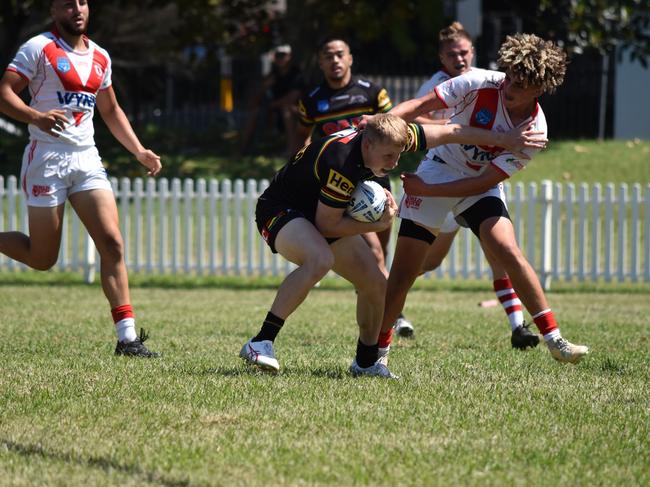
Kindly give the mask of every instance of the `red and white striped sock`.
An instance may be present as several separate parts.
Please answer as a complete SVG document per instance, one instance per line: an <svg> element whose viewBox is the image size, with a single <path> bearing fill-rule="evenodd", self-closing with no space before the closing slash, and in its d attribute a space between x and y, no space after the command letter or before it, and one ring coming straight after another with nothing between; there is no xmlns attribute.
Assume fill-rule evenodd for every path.
<svg viewBox="0 0 650 487"><path fill-rule="evenodd" d="M135 330L135 321L133 309L131 304L126 304L115 307L111 311L119 342L132 342L137 338L137 334Z"/></svg>
<svg viewBox="0 0 650 487"><path fill-rule="evenodd" d="M505 311L511 326L511 329L514 330L520 326L522 326L524 322L523 309L522 304L515 291L509 278L509 277L493 280L493 287L497 297Z"/></svg>
<svg viewBox="0 0 650 487"><path fill-rule="evenodd" d="M554 315L550 308L541 311L533 316L533 320L546 341L559 337L561 337L560 331L554 317Z"/></svg>

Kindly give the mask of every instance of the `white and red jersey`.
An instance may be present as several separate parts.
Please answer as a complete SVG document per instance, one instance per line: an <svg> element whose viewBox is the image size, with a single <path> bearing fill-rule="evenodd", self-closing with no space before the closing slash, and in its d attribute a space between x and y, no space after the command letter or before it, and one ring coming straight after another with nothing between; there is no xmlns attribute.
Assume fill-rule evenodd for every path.
<svg viewBox="0 0 650 487"><path fill-rule="evenodd" d="M92 121L97 93L111 86L111 62L108 53L93 42L84 37L87 48L85 51L75 51L55 32L46 32L32 38L22 45L7 70L16 72L27 80L31 97L30 106L36 110L43 113L53 109L65 110L69 122L58 138L45 133L33 125L29 125L30 139L46 142L67 143L78 146L94 146L94 129Z"/></svg>
<svg viewBox="0 0 650 487"><path fill-rule="evenodd" d="M514 128L504 104L503 89L505 74L500 72L477 69L473 69L466 74L452 78L434 88L438 97L447 107L455 111L449 122L501 132L506 132ZM448 144L431 149L427 154L427 159L437 162L442 161L464 176L476 176L482 173L488 165L492 165L509 177L526 165L530 160L520 159L499 147L491 146L479 146L472 144ZM532 124L532 130L541 131L546 138L547 132L546 119L540 106L537 102L529 118L521 122L518 126ZM527 149L523 151L531 158L539 149Z"/></svg>
<svg viewBox="0 0 650 487"><path fill-rule="evenodd" d="M435 87L444 82L452 78L452 76L443 68L432 75L431 78L423 83L416 93L415 98L419 98L435 90ZM454 108L449 108L430 112L429 117L436 120L445 119L449 119L454 113ZM476 71L485 71L481 69L472 67L471 70Z"/></svg>

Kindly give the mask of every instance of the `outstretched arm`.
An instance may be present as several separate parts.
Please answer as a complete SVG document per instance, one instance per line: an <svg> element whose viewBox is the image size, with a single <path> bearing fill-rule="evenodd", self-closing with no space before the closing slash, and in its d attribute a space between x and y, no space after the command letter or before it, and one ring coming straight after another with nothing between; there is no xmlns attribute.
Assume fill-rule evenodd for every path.
<svg viewBox="0 0 650 487"><path fill-rule="evenodd" d="M133 154L140 163L149 169L148 174L154 176L158 174L162 168L160 157L152 151L144 148L133 130L131 125L123 111L117 102L113 88L110 86L106 89L98 92L96 100L96 105L103 119L111 132L115 137L127 150Z"/></svg>
<svg viewBox="0 0 650 487"><path fill-rule="evenodd" d="M503 133L467 126L456 124L439 125L435 124L422 125L426 140L426 144L428 148L452 143L491 146L499 147L509 151L516 157L522 159L530 159L530 157L522 151L526 148L542 149L546 146L547 140L541 131L534 131L527 127L514 128L507 132Z"/></svg>

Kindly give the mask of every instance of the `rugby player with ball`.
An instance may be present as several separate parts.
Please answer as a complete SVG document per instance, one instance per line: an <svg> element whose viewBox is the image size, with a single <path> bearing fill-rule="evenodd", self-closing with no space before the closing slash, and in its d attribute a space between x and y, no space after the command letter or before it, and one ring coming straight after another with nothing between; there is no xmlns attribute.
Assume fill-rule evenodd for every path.
<svg viewBox="0 0 650 487"><path fill-rule="evenodd" d="M283 281L257 335L245 342L239 356L247 362L270 372L277 372L280 368L274 349L274 341L289 315L302 303L313 286L331 270L352 283L357 291L357 321L359 332L355 357L350 367L352 376L364 375L395 378L386 365L378 360L378 338L384 307L386 280L369 248L361 237L362 233L381 231L389 226L397 210L396 202L387 190L385 209L380 219L374 222L360 222L349 216L347 211L352 193L359 183L374 176L383 176L396 167L401 153L453 142L497 145L518 152L527 147L543 147L546 141L524 127L503 134L457 124L431 125L408 124L392 114L375 115L362 131L351 129L339 132L302 147L275 176L256 204L256 221L261 235L274 253L278 253L298 266Z"/></svg>

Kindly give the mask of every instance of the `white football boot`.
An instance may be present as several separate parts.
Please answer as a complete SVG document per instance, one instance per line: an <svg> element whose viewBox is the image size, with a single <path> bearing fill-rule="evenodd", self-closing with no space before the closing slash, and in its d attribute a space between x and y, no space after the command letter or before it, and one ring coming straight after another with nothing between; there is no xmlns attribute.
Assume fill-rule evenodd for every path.
<svg viewBox="0 0 650 487"><path fill-rule="evenodd" d="M251 342L252 339L245 343L240 352L239 356L247 362L253 365L255 365L266 371L275 372L279 371L279 364L275 356L273 346L273 342L267 340L256 342Z"/></svg>

